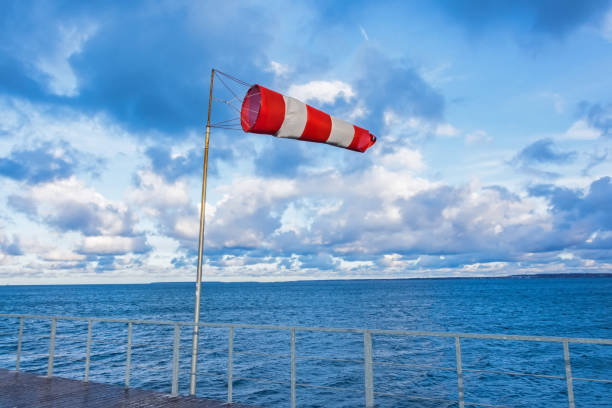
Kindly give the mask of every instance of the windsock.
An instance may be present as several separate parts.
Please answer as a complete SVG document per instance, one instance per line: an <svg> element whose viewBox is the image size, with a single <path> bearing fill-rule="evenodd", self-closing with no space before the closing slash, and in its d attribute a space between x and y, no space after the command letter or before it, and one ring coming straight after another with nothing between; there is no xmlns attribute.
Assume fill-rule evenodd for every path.
<svg viewBox="0 0 612 408"><path fill-rule="evenodd" d="M307 141L328 144L360 152L364 152L375 143L376 137L367 130L337 118L310 106L294 98L286 96L256 84L249 89L243 101L241 111L241 128L246 132L271 135L283 138L290 138Z"/></svg>

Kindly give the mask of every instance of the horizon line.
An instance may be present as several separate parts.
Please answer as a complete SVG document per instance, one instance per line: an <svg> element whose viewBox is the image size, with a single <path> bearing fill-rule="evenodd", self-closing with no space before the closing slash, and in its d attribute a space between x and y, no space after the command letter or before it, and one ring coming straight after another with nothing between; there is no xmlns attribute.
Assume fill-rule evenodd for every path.
<svg viewBox="0 0 612 408"><path fill-rule="evenodd" d="M477 279L502 279L549 278L578 278L582 277L599 278L612 277L612 272L561 272L559 273L519 274L492 276L450 276L428 277L384 277L376 278L372 277L364 278L340 278L326 279L322 278L269 281L248 280L242 281L225 281L219 280L203 281L202 283L228 284L237 283L249 283L262 284L285 283L316 282L355 281L366 281L379 280L383 281L392 280L454 280ZM188 283L192 285L196 281L152 281L150 282L133 282L111 283L31 283L27 284L13 283L0 283L0 287L3 286L74 286L97 285L144 285Z"/></svg>

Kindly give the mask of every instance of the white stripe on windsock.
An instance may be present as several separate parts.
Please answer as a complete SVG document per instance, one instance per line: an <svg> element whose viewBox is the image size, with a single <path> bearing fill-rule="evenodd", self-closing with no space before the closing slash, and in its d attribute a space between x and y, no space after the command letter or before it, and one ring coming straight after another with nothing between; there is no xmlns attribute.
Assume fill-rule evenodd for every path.
<svg viewBox="0 0 612 408"><path fill-rule="evenodd" d="M283 95L283 97L285 104L285 116L282 124L275 136L283 138L291 138L296 139L300 138L305 128L307 120L307 109L304 103L294 98Z"/></svg>
<svg viewBox="0 0 612 408"><path fill-rule="evenodd" d="M355 134L355 129L353 125L345 121L330 115L332 123L331 131L326 143L345 148L349 146L352 142Z"/></svg>

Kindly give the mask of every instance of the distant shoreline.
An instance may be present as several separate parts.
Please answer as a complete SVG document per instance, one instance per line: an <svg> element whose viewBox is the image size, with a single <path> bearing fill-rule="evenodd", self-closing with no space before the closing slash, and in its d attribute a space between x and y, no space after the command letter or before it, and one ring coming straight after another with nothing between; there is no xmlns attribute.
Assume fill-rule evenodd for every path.
<svg viewBox="0 0 612 408"><path fill-rule="evenodd" d="M373 281L377 280L384 281L415 280L472 280L477 279L481 280L494 279L530 279L563 278L612 278L612 273L548 273L546 274L520 274L500 276L473 276L451 277L417 277L395 278L358 278L336 279L304 279L281 281L204 281L203 284L233 284L237 283L244 284L274 284L306 282L312 283L321 282L369 281ZM35 284L0 284L0 287L15 286L63 286L112 285L158 285L181 284L194 284L194 281L170 281L168 282L128 283L57 283Z"/></svg>

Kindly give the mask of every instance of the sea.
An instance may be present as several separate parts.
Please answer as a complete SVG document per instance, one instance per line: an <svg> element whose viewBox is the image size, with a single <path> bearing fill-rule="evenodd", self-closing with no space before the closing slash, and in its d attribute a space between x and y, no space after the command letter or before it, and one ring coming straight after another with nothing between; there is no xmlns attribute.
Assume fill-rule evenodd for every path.
<svg viewBox="0 0 612 408"><path fill-rule="evenodd" d="M504 278L310 281L274 283L203 283L201 322L285 326L379 329L612 339L612 277L576 277L522 278ZM481 339L461 339L463 378L466 406L568 407L566 382L565 373L562 344ZM73 316L150 320L193 321L194 283L161 283L157 284L111 285L0 286L0 313ZM374 334L372 338L374 398L377 407L458 407L455 339L449 338ZM297 331L295 335L296 365L296 401L298 407L358 407L364 405L364 334ZM290 331L237 328L233 337L233 401L267 407L288 407L290 402ZM170 392L172 374L173 326L133 324L130 386ZM90 381L124 384L126 368L127 324L95 322L92 327ZM203 327L200 332L197 395L218 400L227 399L228 348L228 327ZM58 320L53 375L83 380L88 323ZM20 369L46 375L48 359L50 320L25 319ZM573 378L612 379L612 345L569 345ZM573 381L576 407L612 407L612 382ZM0 316L0 368L14 369L19 320ZM192 328L184 327L180 330L179 393L188 394ZM537 374L541 377L511 375L507 373Z"/></svg>

